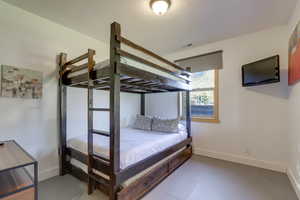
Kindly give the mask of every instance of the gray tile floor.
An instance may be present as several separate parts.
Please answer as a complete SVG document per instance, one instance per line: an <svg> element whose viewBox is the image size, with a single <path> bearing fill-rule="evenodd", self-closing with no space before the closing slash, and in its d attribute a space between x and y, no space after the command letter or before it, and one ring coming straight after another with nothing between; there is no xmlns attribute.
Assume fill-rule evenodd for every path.
<svg viewBox="0 0 300 200"><path fill-rule="evenodd" d="M150 193L143 198L143 200L298 200L286 175L284 174L248 166L233 163L199 156L194 156L189 161L177 170ZM91 197L86 194L86 186L87 185L68 175L63 177L56 177L41 183L39 188L40 200L107 200L108 198L97 190Z"/></svg>

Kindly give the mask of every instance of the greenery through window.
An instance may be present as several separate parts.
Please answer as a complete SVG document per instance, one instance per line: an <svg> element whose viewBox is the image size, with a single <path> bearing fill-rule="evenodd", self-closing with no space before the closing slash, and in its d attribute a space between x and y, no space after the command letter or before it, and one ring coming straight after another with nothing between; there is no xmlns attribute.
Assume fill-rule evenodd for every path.
<svg viewBox="0 0 300 200"><path fill-rule="evenodd" d="M211 70L207 71L198 72L194 73L192 77L192 90L190 94L191 106L191 113L193 121L199 121L218 122L218 72L215 70ZM183 101L182 108L182 115L184 118L185 112L185 96L183 93L182 98L183 96L182 103Z"/></svg>

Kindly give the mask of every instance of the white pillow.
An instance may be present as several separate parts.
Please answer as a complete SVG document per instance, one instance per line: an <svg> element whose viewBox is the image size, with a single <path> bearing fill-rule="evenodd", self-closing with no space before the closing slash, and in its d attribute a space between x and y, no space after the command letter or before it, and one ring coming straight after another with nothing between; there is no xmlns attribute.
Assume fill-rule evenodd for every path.
<svg viewBox="0 0 300 200"><path fill-rule="evenodd" d="M186 126L180 123L178 125L178 132L186 132L187 131Z"/></svg>
<svg viewBox="0 0 300 200"><path fill-rule="evenodd" d="M133 128L138 129L144 130L151 131L152 119L153 118L149 116L137 115L136 114L136 118L135 121L133 125Z"/></svg>
<svg viewBox="0 0 300 200"><path fill-rule="evenodd" d="M163 119L155 117L152 120L152 131L164 132L171 133L178 133L179 129L178 131L179 120L178 118L174 119Z"/></svg>

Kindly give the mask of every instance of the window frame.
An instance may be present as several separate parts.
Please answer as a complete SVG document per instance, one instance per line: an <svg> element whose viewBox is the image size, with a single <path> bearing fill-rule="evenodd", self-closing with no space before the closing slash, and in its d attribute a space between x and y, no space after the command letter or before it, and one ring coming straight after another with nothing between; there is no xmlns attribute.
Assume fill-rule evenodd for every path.
<svg viewBox="0 0 300 200"><path fill-rule="evenodd" d="M214 78L215 76L214 85L215 85L213 89L214 95L214 115L211 117L202 117L198 116L196 117L191 116L191 120L194 122L199 122L216 123L220 123L219 114L219 71L218 69L214 69ZM180 95L178 95L179 109L179 115L182 116L182 96ZM189 92L193 92L193 90ZM203 90L201 91L205 91L207 90ZM194 90L197 91L197 90L198 89Z"/></svg>
<svg viewBox="0 0 300 200"><path fill-rule="evenodd" d="M201 116L194 117L192 115L191 120L194 122L205 122L214 123L218 123L220 122L219 117L219 70L215 69L214 72L214 85L215 85L213 90L214 94L214 115L211 117L199 117Z"/></svg>

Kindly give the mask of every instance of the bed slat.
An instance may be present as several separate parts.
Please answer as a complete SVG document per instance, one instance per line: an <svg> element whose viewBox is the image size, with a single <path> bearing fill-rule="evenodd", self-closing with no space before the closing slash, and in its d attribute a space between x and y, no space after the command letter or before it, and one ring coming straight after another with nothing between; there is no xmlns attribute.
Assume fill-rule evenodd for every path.
<svg viewBox="0 0 300 200"><path fill-rule="evenodd" d="M175 89L184 90L190 90L190 88L189 84L184 83L184 81L177 81L167 78L161 76L157 74L150 72L141 70L122 63L120 69L119 69L121 74L125 74L133 78L138 78L142 79L146 81L152 81L162 85L166 85Z"/></svg>
<svg viewBox="0 0 300 200"><path fill-rule="evenodd" d="M88 108L93 111L99 111L108 112L111 110L108 108Z"/></svg>
<svg viewBox="0 0 300 200"><path fill-rule="evenodd" d="M96 134L108 137L110 137L110 133L107 131L99 130L95 130L94 128L93 133Z"/></svg>

